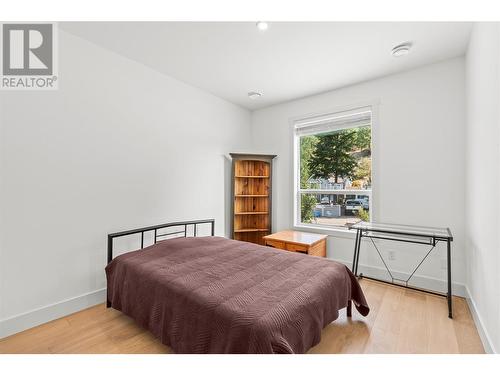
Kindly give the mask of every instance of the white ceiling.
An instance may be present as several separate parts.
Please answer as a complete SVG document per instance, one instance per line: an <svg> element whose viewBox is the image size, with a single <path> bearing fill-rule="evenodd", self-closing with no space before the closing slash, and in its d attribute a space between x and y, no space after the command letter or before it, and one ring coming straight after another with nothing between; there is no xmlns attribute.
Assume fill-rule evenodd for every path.
<svg viewBox="0 0 500 375"><path fill-rule="evenodd" d="M335 22L321 23L299 22L269 22L269 30L262 32L255 27L255 23L245 22L226 23L214 22L65 22L59 24L61 29L81 37L185 82L249 109L256 109L386 75L465 54L471 28L471 23L402 23L359 23ZM396 45L410 40L414 45L409 56L397 58L391 57L390 50ZM259 99L251 101L246 94L251 91L258 91L264 95Z"/></svg>

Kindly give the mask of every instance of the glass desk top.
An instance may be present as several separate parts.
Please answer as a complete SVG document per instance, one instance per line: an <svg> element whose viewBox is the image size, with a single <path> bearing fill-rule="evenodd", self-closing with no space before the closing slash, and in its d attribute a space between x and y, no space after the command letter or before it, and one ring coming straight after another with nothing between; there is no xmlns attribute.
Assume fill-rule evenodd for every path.
<svg viewBox="0 0 500 375"><path fill-rule="evenodd" d="M368 232L375 232L406 236L416 236L423 237L440 238L452 241L453 237L449 228L430 227L409 225L368 222L361 221L349 227L349 229L360 230Z"/></svg>

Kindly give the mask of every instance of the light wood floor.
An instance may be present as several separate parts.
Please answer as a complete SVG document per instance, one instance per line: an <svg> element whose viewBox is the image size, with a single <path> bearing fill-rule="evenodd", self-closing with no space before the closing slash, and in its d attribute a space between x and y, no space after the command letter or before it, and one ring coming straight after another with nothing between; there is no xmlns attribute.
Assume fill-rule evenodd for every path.
<svg viewBox="0 0 500 375"><path fill-rule="evenodd" d="M485 353L465 299L454 297L454 319L448 319L446 299L440 297L366 280L360 280L372 312L366 317L362 317L353 307L353 319L347 319L344 308L339 319L323 329L321 342L308 353ZM104 305L99 305L0 340L0 353L172 353L169 347L163 345L148 332L140 328L129 318L114 309L106 309Z"/></svg>

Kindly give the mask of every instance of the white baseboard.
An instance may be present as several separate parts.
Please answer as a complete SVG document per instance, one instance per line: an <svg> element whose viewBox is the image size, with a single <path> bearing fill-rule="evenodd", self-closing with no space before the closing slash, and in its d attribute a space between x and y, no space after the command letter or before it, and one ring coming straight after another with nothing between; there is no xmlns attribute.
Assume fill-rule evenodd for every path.
<svg viewBox="0 0 500 375"><path fill-rule="evenodd" d="M472 297L468 288L466 288L466 299L481 340L484 348L485 352L489 354L495 354L497 353L494 346L493 346L492 342L481 317L478 310L474 300Z"/></svg>
<svg viewBox="0 0 500 375"><path fill-rule="evenodd" d="M106 301L106 288L95 291L71 298L17 315L6 318L0 321L0 338L6 337L25 330L39 325L68 315L98 304Z"/></svg>
<svg viewBox="0 0 500 375"><path fill-rule="evenodd" d="M447 284L445 280L435 278L427 276L415 275L411 279L411 285L421 288L446 293L447 289ZM385 268L360 263L358 267L358 274L362 273L369 276L390 281L387 271ZM467 294L465 285L460 283L452 282L452 295L458 296L466 298ZM391 270L392 274L399 279L406 279L411 275L408 273ZM352 262L341 260L336 260L346 265L351 269Z"/></svg>

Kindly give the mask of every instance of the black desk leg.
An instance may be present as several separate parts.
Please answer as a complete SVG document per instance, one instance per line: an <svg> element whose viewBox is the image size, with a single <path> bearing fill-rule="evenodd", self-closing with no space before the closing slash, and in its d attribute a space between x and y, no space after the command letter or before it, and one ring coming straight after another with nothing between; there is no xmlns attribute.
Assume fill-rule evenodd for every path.
<svg viewBox="0 0 500 375"><path fill-rule="evenodd" d="M356 235L354 251L351 271L354 275L355 270L355 266L357 251L358 238L359 234L359 230L356 230Z"/></svg>
<svg viewBox="0 0 500 375"><path fill-rule="evenodd" d="M359 230L359 233L357 243L356 262L355 260L356 265L354 273L355 276L359 275L358 274L359 258L360 254L361 242L362 234L362 230Z"/></svg>
<svg viewBox="0 0 500 375"><path fill-rule="evenodd" d="M452 293L451 272L451 242L448 238L447 245L447 281L448 287L447 298L448 302L449 318L452 318Z"/></svg>

